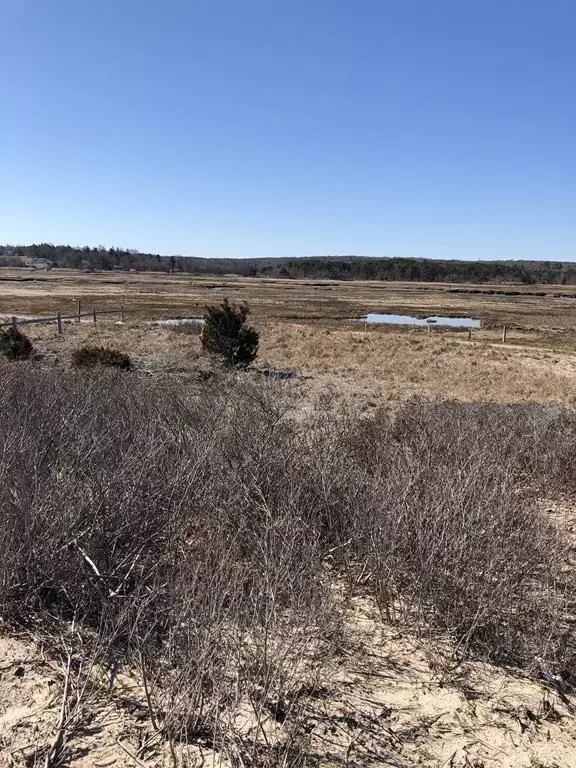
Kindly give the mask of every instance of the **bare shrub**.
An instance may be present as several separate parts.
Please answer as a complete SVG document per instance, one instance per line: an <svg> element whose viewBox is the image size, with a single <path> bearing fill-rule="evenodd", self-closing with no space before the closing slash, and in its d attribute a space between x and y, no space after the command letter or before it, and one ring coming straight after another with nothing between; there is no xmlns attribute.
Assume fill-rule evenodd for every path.
<svg viewBox="0 0 576 768"><path fill-rule="evenodd" d="M409 601L409 611L416 611L420 625L437 626L452 632L458 644L470 644L490 658L528 665L545 646L549 653L549 627L557 626L562 603L558 590L562 549L553 528L528 498L517 493L522 468L519 461L526 446L510 422L503 424L501 410L454 405L442 406L412 405L405 409L392 424L384 424L383 436L389 446L387 463L375 471L381 488L379 502L385 513L374 511L370 533L370 548L380 592L390 602L395 595ZM380 451L381 441L371 441L373 450Z"/></svg>
<svg viewBox="0 0 576 768"><path fill-rule="evenodd" d="M572 629L563 621L572 589L561 569L563 553L556 531L527 495L555 460L549 425L562 417L560 411L415 402L368 420L326 405L307 416L298 413L292 385L228 375L186 385L164 378L122 377L107 369L35 372L6 364L0 368L0 441L4 448L0 461L0 618L21 623L76 621L97 644L99 661L113 674L120 664L138 668L145 682L150 711L158 729L170 740L214 745L247 765L300 753L302 697L342 642L342 606L350 589L374 594L387 620L412 622L420 632L448 632L459 651L531 668L537 655L569 679L574 661ZM566 410L561 455L569 456L576 429L575 418ZM267 744L264 724L271 717L283 719L284 740ZM248 706L256 726L249 737L238 723Z"/></svg>
<svg viewBox="0 0 576 768"><path fill-rule="evenodd" d="M537 656L555 660L569 678L574 652L572 633L563 620L572 599L564 570L567 542L535 504L537 491L550 485L546 476L554 450L565 451L560 445L550 443L549 419L560 417L556 408L449 404L437 405L415 400L392 413L385 411L374 419L364 420L331 411L316 414L307 436L315 477L307 495L314 519L309 525L329 540L332 560L347 573L350 585L367 584L379 602L384 617L413 622L420 632L447 631L462 655L468 652L493 660L533 667ZM568 453L576 434L576 428L566 427L565 445ZM570 411L565 414L566 423L575 423Z"/></svg>
<svg viewBox="0 0 576 768"><path fill-rule="evenodd" d="M151 707L160 726L175 739L194 740L208 728L221 747L235 732L232 711L242 703L252 702L255 720L262 719L268 699L285 697L322 659L305 665L303 658L320 645L328 649L334 600L324 580L319 540L298 517L299 482L296 475L283 494L275 486L282 478L286 455L295 452L298 434L285 415L288 405L283 391L227 381L181 394L176 386L114 376L104 370L97 372L72 371L56 388L51 376L19 378L7 374L1 395L0 435L6 446L3 484L0 494L3 529L0 557L0 614L7 619L32 622L37 616L76 621L96 634L106 666L135 661L149 683ZM220 701L228 701L225 723ZM243 743L239 735L229 747Z"/></svg>
<svg viewBox="0 0 576 768"><path fill-rule="evenodd" d="M104 366L113 367L128 370L133 366L128 355L117 350L105 347L95 346L84 346L72 352L72 360L74 365L83 367Z"/></svg>

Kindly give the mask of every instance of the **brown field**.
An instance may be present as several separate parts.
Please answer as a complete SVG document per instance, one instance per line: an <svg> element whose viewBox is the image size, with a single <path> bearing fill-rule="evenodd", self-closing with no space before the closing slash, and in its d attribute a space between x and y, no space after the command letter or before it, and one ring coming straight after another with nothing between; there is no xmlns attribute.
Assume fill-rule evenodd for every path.
<svg viewBox="0 0 576 768"><path fill-rule="evenodd" d="M480 285L363 281L314 281L212 276L167 275L163 273L102 273L92 274L69 270L38 272L20 269L0 269L0 312L8 314L37 314L74 313L77 299L81 298L86 309L105 309L124 304L137 319L155 319L163 317L192 316L202 312L204 305L225 296L249 304L256 319L305 321L310 320L343 321L372 312L410 313L420 315L444 314L458 316L473 314L487 328L505 324L539 338L545 333L576 329L576 305L562 296L576 296L576 288L557 286ZM487 291L514 291L521 295L507 296ZM472 290L483 293L467 293Z"/></svg>
<svg viewBox="0 0 576 768"><path fill-rule="evenodd" d="M67 324L63 336L57 336L55 325L28 326L27 331L46 358L65 363L72 348L84 342L111 344L131 354L138 365L149 370L168 370L183 373L198 366L199 340L152 324L155 319L201 315L206 304L226 298L249 303L252 321L262 333L258 367L292 371L305 378L306 390L314 397L327 393L366 408L416 395L474 401L507 402L572 402L576 369L576 303L564 297L576 290L559 286L479 286L443 284L308 281L174 275L111 273L95 274L58 270L43 273L6 269L0 271L0 313L37 316L75 313L77 298L82 300L83 311L113 309L122 304L127 311L125 324L117 325L115 317L99 320L96 326ZM368 326L353 320L369 312L429 315L469 316L482 322L481 330L474 330L470 341L466 330L416 327ZM490 294L489 290L519 292L514 296ZM507 342L502 344L502 326L507 325Z"/></svg>

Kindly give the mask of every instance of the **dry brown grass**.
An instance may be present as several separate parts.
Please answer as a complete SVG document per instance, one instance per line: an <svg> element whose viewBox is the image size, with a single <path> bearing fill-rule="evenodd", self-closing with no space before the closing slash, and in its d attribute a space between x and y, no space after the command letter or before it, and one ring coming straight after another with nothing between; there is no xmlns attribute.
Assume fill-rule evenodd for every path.
<svg viewBox="0 0 576 768"><path fill-rule="evenodd" d="M572 402L576 394L576 353L565 348L538 346L529 343L529 335L513 330L504 346L494 332L474 332L471 343L462 331L435 331L428 336L425 328L392 330L382 327L369 327L367 332L348 323L328 322L289 322L262 320L256 324L261 332L261 346L256 368L293 371L305 378L303 385L312 401L326 395L370 409L387 401L404 400L415 395L464 401L512 402ZM129 321L122 325L108 321L96 323L66 324L62 336L57 334L55 325L30 325L25 328L47 364L68 365L73 350L83 345L111 346L129 355L137 367L154 372L164 371L185 375L207 365L196 335L180 334L148 321Z"/></svg>
<svg viewBox="0 0 576 768"><path fill-rule="evenodd" d="M296 320L301 319L343 319L360 316L368 312L394 312L427 315L433 314L472 315L488 326L507 324L537 333L554 329L576 329L576 303L554 296L561 293L576 295L574 287L548 286L476 286L457 284L410 283L369 281L359 282L285 280L228 276L196 276L147 273L106 273L90 274L69 270L54 270L44 273L13 269L0 269L0 312L11 314L45 314L75 312L75 299L81 298L87 308L111 309L122 303L139 319L198 314L207 303L224 296L249 303L256 319ZM467 290L510 290L521 292L519 296L461 293Z"/></svg>
<svg viewBox="0 0 576 768"><path fill-rule="evenodd" d="M504 296L460 292L473 286L405 283L307 281L115 273L91 274L62 270L39 274L23 270L0 270L0 311L5 314L34 315L75 312L75 300L81 297L84 308L111 309L123 304L127 310L127 324L117 325L110 319L80 326L66 325L64 336L58 337L55 326L28 326L26 330L47 359L68 362L72 349L84 343L113 346L130 355L141 368L185 373L197 366L201 348L195 336L178 336L168 329L152 325L153 318L200 316L206 304L227 296L234 301L247 301L251 310L251 321L262 331L259 366L294 371L309 378L306 385L313 399L325 393L370 407L386 400L402 400L415 394L468 401L511 402L565 402L573 400L576 369L576 303L553 295L572 290L555 286L511 286L520 296ZM369 326L366 333L362 324L347 320L370 311L468 316L482 320L482 331L473 331L472 343L467 340L467 331L434 329L429 337L425 328ZM509 326L507 344L501 344L501 325ZM476 290L489 291L491 286L476 286Z"/></svg>
<svg viewBox="0 0 576 768"><path fill-rule="evenodd" d="M510 335L505 345L492 333L474 332L471 342L463 332L434 332L427 336L426 329L392 330L381 327L369 327L368 331L356 330L347 325L268 324L262 328L261 359L271 367L293 369L312 377L310 384L315 391L328 390L335 396L359 403L381 404L382 400L402 400L415 395L464 401L511 402L570 402L575 396L576 355L570 351L525 345L523 336L517 332Z"/></svg>

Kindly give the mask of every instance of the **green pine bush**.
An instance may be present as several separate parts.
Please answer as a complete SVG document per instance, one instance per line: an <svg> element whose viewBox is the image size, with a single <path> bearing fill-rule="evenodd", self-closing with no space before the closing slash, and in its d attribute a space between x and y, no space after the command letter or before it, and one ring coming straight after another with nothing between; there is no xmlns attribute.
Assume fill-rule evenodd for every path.
<svg viewBox="0 0 576 768"><path fill-rule="evenodd" d="M19 360L28 359L33 351L33 346L30 340L24 333L13 327L3 330L0 329L0 354L6 358L12 360Z"/></svg>
<svg viewBox="0 0 576 768"><path fill-rule="evenodd" d="M201 337L203 349L212 354L220 356L228 366L246 367L256 358L259 344L259 333L252 327L245 324L250 310L245 304L241 305L230 304L227 298L221 305L207 306L204 316L204 325Z"/></svg>

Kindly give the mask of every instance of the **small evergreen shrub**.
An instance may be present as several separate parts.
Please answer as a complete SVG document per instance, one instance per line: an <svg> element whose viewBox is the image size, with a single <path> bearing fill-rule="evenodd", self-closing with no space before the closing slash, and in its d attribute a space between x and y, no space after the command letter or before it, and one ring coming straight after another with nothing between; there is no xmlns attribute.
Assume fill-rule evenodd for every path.
<svg viewBox="0 0 576 768"><path fill-rule="evenodd" d="M208 352L222 357L225 363L231 366L246 367L256 358L259 344L259 334L253 327L245 325L249 310L247 306L230 304L227 298L221 305L207 306L204 316L204 327L200 337L203 348Z"/></svg>
<svg viewBox="0 0 576 768"><path fill-rule="evenodd" d="M126 354L114 349L96 346L84 346L72 352L72 358L74 365L88 367L101 365L128 370L132 368L130 357Z"/></svg>
<svg viewBox="0 0 576 768"><path fill-rule="evenodd" d="M33 346L28 337L16 328L11 327L5 330L0 330L0 354L6 358L12 360L19 360L28 359L33 351Z"/></svg>

